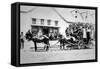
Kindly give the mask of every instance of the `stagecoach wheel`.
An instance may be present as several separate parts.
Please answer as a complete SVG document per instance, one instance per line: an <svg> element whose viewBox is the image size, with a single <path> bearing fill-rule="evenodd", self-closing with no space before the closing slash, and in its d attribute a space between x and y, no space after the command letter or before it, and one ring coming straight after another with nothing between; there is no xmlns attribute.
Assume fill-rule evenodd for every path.
<svg viewBox="0 0 100 69"><path fill-rule="evenodd" d="M80 49L81 43L79 40L78 45L78 49Z"/></svg>
<svg viewBox="0 0 100 69"><path fill-rule="evenodd" d="M71 46L69 45L64 46L68 49L66 50L71 50Z"/></svg>
<svg viewBox="0 0 100 69"><path fill-rule="evenodd" d="M82 46L78 45L78 49L81 49L81 47Z"/></svg>
<svg viewBox="0 0 100 69"><path fill-rule="evenodd" d="M94 45L93 42L90 41L88 45L89 48L93 48Z"/></svg>

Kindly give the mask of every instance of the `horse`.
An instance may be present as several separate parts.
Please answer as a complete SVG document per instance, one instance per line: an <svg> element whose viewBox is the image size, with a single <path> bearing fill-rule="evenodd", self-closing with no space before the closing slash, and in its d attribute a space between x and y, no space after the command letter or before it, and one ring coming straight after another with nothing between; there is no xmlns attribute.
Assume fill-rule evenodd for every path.
<svg viewBox="0 0 100 69"><path fill-rule="evenodd" d="M34 36L30 33L28 33L27 35L26 33L26 38L29 42L30 41L34 42L35 50L36 52L37 50L37 43L44 43L45 44L44 49L46 49L47 52L49 50L50 42L49 44L49 39L46 35L42 35L42 38L37 38L39 37Z"/></svg>
<svg viewBox="0 0 100 69"><path fill-rule="evenodd" d="M57 43L60 42L60 49L64 48L63 49L66 47L68 49L74 49L76 46L79 50L79 41L75 40L71 37L70 39L65 39L67 38L63 37L63 35L59 35L59 39Z"/></svg>

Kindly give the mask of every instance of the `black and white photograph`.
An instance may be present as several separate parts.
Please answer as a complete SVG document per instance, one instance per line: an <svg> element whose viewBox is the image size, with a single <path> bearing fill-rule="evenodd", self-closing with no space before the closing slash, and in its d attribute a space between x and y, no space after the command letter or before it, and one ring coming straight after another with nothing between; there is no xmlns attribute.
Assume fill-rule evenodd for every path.
<svg viewBox="0 0 100 69"><path fill-rule="evenodd" d="M20 64L37 63L55 62L72 61L90 60L95 60L96 58L96 50L96 31L95 27L96 23L95 19L96 15L96 10L94 9L69 8L57 7L36 6L26 5L20 5Z"/></svg>

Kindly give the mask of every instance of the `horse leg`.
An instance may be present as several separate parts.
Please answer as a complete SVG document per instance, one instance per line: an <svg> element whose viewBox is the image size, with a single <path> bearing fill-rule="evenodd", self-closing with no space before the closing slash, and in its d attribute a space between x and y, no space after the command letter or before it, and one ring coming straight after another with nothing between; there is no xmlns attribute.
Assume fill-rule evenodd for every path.
<svg viewBox="0 0 100 69"><path fill-rule="evenodd" d="M62 50L62 44L60 44L60 50Z"/></svg>
<svg viewBox="0 0 100 69"><path fill-rule="evenodd" d="M60 47L61 50L64 49L64 43L62 43L61 42Z"/></svg>
<svg viewBox="0 0 100 69"><path fill-rule="evenodd" d="M64 48L65 44L63 41L63 43L63 49L66 49Z"/></svg>
<svg viewBox="0 0 100 69"><path fill-rule="evenodd" d="M46 49L46 51L48 51L50 46L50 44L48 42Z"/></svg>
<svg viewBox="0 0 100 69"><path fill-rule="evenodd" d="M37 46L36 42L34 42L35 50L36 52L37 50Z"/></svg>
<svg viewBox="0 0 100 69"><path fill-rule="evenodd" d="M50 50L49 49L49 48L47 44L46 51Z"/></svg>
<svg viewBox="0 0 100 69"><path fill-rule="evenodd" d="M43 38L43 41L46 45L46 51L50 50L49 49L50 43L49 45L49 41L46 37L44 40Z"/></svg>
<svg viewBox="0 0 100 69"><path fill-rule="evenodd" d="M44 51L47 47L47 46L45 43L44 47Z"/></svg>

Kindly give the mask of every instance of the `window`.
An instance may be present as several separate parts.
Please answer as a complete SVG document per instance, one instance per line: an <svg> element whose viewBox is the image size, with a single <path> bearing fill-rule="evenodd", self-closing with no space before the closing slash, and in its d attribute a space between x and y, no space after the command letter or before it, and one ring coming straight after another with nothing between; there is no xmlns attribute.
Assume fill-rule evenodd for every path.
<svg viewBox="0 0 100 69"><path fill-rule="evenodd" d="M48 25L50 25L51 21L52 20L47 20Z"/></svg>
<svg viewBox="0 0 100 69"><path fill-rule="evenodd" d="M36 18L32 18L32 24L36 24Z"/></svg>
<svg viewBox="0 0 100 69"><path fill-rule="evenodd" d="M55 26L59 25L58 24L58 21L55 21Z"/></svg>
<svg viewBox="0 0 100 69"><path fill-rule="evenodd" d="M41 19L41 23L43 26L44 22L44 19Z"/></svg>
<svg viewBox="0 0 100 69"><path fill-rule="evenodd" d="M77 18L77 16L74 17Z"/></svg>

